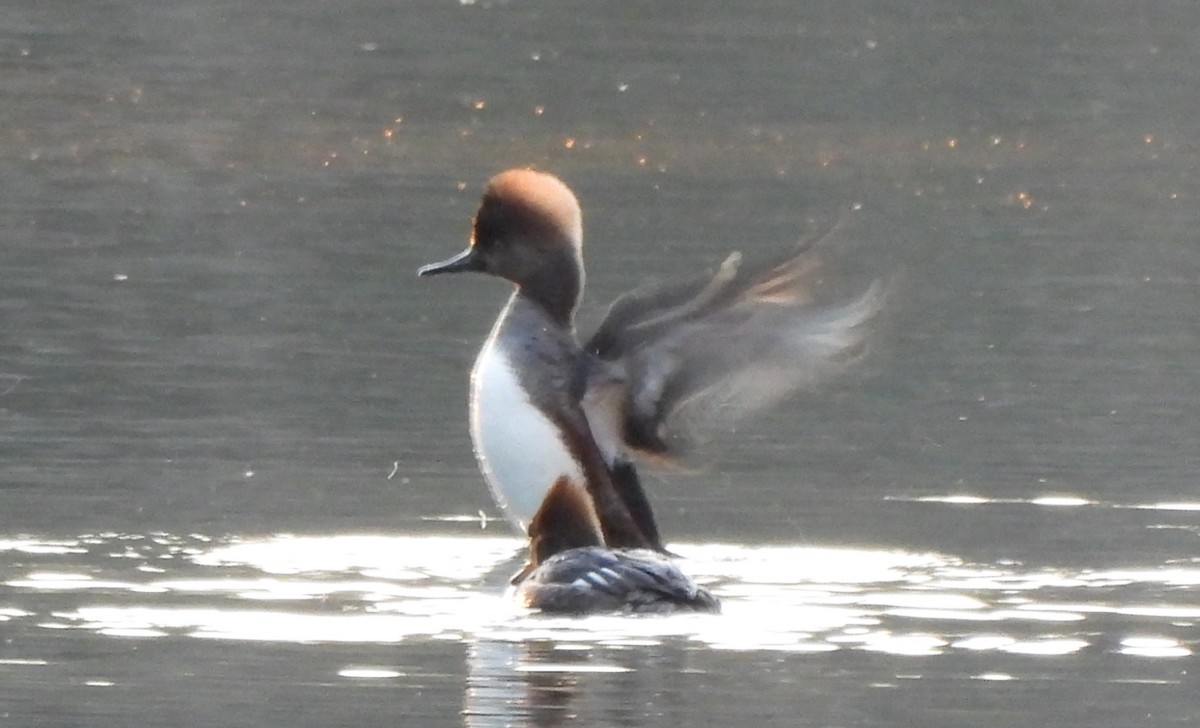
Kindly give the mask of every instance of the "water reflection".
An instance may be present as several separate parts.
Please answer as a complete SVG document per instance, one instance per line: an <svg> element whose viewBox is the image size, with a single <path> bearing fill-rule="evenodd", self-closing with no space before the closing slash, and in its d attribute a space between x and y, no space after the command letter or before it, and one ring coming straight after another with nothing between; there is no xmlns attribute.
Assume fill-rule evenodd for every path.
<svg viewBox="0 0 1200 728"><path fill-rule="evenodd" d="M464 696L463 714L467 725L474 727L511 725L516 720L522 725L553 726L565 724L572 716L572 706L587 674L612 675L635 672L632 668L596 659L587 650L576 650L574 644L557 645L548 641L522 642L482 642L471 645L468 652L469 673ZM626 698L636 698L638 692L635 679Z"/></svg>
<svg viewBox="0 0 1200 728"><path fill-rule="evenodd" d="M546 618L517 607L506 593L506 578L520 560L520 540L474 534L465 536L291 535L215 539L201 534L97 534L55 539L26 536L0 541L0 575L7 593L0 619L18 638L0 661L0 672L36 671L43 677L72 668L50 637L65 633L101 641L226 643L232 651L254 650L253 645L291 645L324 653L344 644L361 657L326 666L325 681L399 686L429 678L403 656L435 645L460 646L463 664L462 711L466 725L561 725L582 711L619 724L670 697L694 692L698 683L728 690L727 671L743 659L760 666L784 659L800 659L804 670L820 672L853 656L884 656L891 664L875 681L893 686L926 674L944 661L947 674L991 684L1043 680L1048 666L1086 654L1153 663L1189 657L1196 652L1195 628L1200 612L1190 592L1200 581L1200 558L1107 569L1028 568L1014 562L972 563L947 554L803 545L675 544L688 572L722 598L724 614L657 617ZM1116 670L1112 680L1163 680L1163 676L1132 665Z"/></svg>
<svg viewBox="0 0 1200 728"><path fill-rule="evenodd" d="M898 655L939 655L956 649L1059 656L1111 641L1123 655L1174 656L1193 652L1185 632L1200 616L1186 590L1200 583L1200 561L1171 562L1117 569L1026 569L1014 563L974 564L943 554L791 545L676 544L690 574L721 596L724 615L685 615L658 619L599 616L587 619L546 618L518 607L505 595L504 579L520 551L520 540L494 537L342 536L277 536L215 543L203 536L105 534L62 540L17 539L0 542L0 548L21 556L8 568L5 583L17 597L0 615L3 620L34 620L45 629L82 629L109 636L152 637L173 634L197 638L286 642L396 643L417 637L466 642L577 644L587 646L646 645L678 640L714 649L813 652L859 649ZM1114 616L1127 619L1130 632L1095 636L1112 628ZM57 595L55 610L39 610L37 595Z"/></svg>

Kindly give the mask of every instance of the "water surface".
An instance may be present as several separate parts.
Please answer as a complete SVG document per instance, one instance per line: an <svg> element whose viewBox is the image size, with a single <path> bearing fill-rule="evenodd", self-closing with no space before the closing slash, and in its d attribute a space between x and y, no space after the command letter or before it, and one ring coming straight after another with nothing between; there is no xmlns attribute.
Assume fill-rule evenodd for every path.
<svg viewBox="0 0 1200 728"><path fill-rule="evenodd" d="M1196 721L1197 434L1200 430L1197 66L1200 17L1192 3L853 2L611 6L584 2L194 2L183 5L125 0L94 7L20 0L6 5L0 38L0 291L0 718L14 725L705 725L1183 725ZM668 540L727 606L720 618L543 620L515 609L503 595L519 542L496 515L472 459L465 424L466 370L508 291L497 280L416 281L415 268L461 249L483 180L518 163L559 172L584 202L589 277L582 329L622 290L715 266L733 249L765 257L835 220L839 271L854 281L895 274L899 283L866 368L729 434L698 463L645 476Z"/></svg>
<svg viewBox="0 0 1200 728"><path fill-rule="evenodd" d="M466 725L556 725L581 712L597 725L618 716L645 721L644 710L669 711L674 719L735 721L743 717L746 691L781 724L821 724L810 718L845 702L844 684L868 703L951 689L1001 704L1054 683L1071 693L1082 689L1065 675L1083 670L1087 686L1104 686L1109 699L1090 707L1132 717L1168 696L1186 693L1200 607L1189 592L1200 583L1200 560L1149 563L1122 569L1032 569L1010 562L977 564L944 554L828 547L682 543L675 545L688 571L722 598L723 614L642 618L603 615L584 619L544 617L515 606L503 583L519 562L520 540L493 536L287 536L215 539L204 535L106 533L54 540L21 539L0 543L17 566L4 575L11 600L2 614L10 647L0 670L19 699L10 716L21 722L127 710L131 702L174 712L194 700L253 705L249 713L215 714L217 724L276 722L331 700L345 703L333 722L398 710L397 720L453 725L459 707ZM1000 717L1029 715L1020 705L992 708ZM67 642L92 645L84 656L63 649ZM64 676L73 687L65 704L58 701ZM856 704L850 714L870 715L869 705ZM441 703L421 702L428 689Z"/></svg>

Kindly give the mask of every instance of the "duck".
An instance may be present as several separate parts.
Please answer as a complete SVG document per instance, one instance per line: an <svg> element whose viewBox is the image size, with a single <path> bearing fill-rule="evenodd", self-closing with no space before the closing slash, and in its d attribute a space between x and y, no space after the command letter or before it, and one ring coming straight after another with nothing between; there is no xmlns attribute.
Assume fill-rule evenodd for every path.
<svg viewBox="0 0 1200 728"><path fill-rule="evenodd" d="M655 614L688 612L720 613L720 602L706 589L699 586L679 568L672 558L658 551L644 548L612 549L605 545L599 521L586 488L565 476L560 476L551 487L538 511L528 525L529 559L524 569L513 578L517 599L526 607L548 614L577 616L598 613Z"/></svg>
<svg viewBox="0 0 1200 728"><path fill-rule="evenodd" d="M601 581L627 585L674 569L635 463L641 457L675 461L690 452L697 423L719 430L840 372L864 356L870 325L881 309L884 293L878 280L849 300L817 305L813 292L822 285L821 258L812 238L770 261L745 266L739 252L731 253L715 270L666 284L647 284L617 298L595 332L581 343L574 323L585 286L582 211L576 195L558 176L528 167L503 171L488 180L473 221L468 246L454 257L420 267L419 277L475 272L507 280L514 288L483 345L470 374L469 418L471 439L480 470L503 514L530 539L530 563L515 577L522 599L543 609L579 600L535 597L532 593L578 583L592 584L597 606L612 602ZM672 604L694 604L694 584L661 593L681 595Z"/></svg>

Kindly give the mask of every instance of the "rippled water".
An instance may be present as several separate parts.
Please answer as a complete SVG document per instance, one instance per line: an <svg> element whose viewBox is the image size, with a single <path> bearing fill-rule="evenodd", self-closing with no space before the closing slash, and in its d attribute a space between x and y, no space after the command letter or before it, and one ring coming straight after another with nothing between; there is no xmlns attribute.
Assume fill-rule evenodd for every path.
<svg viewBox="0 0 1200 728"><path fill-rule="evenodd" d="M302 645L322 651L305 659L307 676L284 690L321 693L369 685L408 693L414 684L446 692L465 688L460 710L469 725L557 725L589 702L617 701L607 709L674 721L729 709L702 687L715 679L725 690L758 689L755 675L722 675L727 669L770 670L783 659L803 662L805 672L859 674L857 690L915 693L968 690L967 683L1038 686L1089 666L1068 693L1139 687L1147 691L1190 685L1189 668L1200 643L1196 630L1200 620L1200 558L1149 561L1118 568L1031 567L1012 561L977 563L946 553L779 544L673 543L684 569L722 598L723 614L640 618L598 616L582 619L544 617L515 605L505 587L521 556L521 540L487 535L465 523L452 535L285 535L233 537L161 533L101 533L62 538L27 536L0 541L4 570L0 617L6 637L0 665L4 685L50 689L64 699L118 710L130 687L157 701L158 680L143 674L150 668L192 680L192 658L217 650L221 682L205 686L207 701L238 701L272 683L287 658L262 655ZM450 672L425 672L414 652L431 649L459 654L460 666ZM954 495L921 499L928 507L987 506L986 498ZM20 724L54 724L45 713L24 712L19 701L6 715ZM1019 506L1062 508L1114 507L1059 497ZM1200 502L1133 504L1136 509L1196 512ZM453 715L408 706L424 722L453 723ZM176 656L168 663L139 664L161 644ZM645 704L630 704L630 682L633 678ZM1005 706L1010 717L1028 716L1024 705ZM74 634L72 650L62 652L62 637ZM593 714L586 724L605 724ZM242 723L228 715L217 722Z"/></svg>

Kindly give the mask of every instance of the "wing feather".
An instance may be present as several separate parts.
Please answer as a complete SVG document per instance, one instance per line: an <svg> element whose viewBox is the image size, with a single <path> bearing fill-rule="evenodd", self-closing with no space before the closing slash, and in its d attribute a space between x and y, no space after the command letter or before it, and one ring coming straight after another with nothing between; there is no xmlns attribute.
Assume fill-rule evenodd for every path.
<svg viewBox="0 0 1200 728"><path fill-rule="evenodd" d="M624 387L623 418L625 443L631 448L668 457L681 455L700 433L725 430L745 416L775 404L799 391L816 385L846 370L866 354L868 334L884 303L887 285L879 279L854 295L837 297L824 269L821 251L815 246L824 236L808 241L779 259L755 266L744 265L740 253L732 253L714 273L681 282L638 289L617 299L585 349L620 370Z"/></svg>

